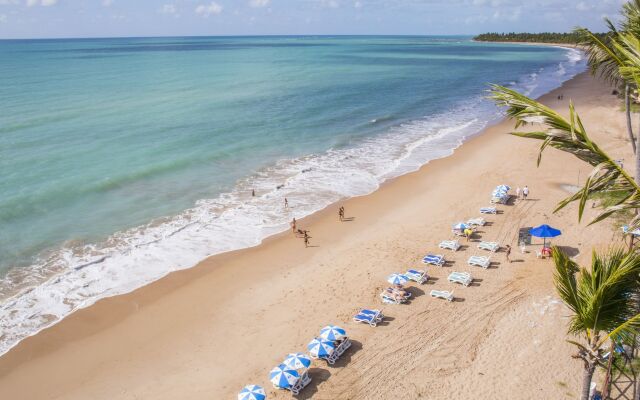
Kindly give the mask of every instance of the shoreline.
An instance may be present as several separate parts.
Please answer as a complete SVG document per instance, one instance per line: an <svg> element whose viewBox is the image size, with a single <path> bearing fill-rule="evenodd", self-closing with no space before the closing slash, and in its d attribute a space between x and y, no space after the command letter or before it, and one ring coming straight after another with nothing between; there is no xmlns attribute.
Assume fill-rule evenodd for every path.
<svg viewBox="0 0 640 400"><path fill-rule="evenodd" d="M255 247L212 256L190 269L176 272L130 293L101 300L92 306L75 312L54 326L26 339L0 358L0 391L5 387L11 394L20 381L10 377L35 375L51 383L61 374L66 385L61 385L50 398L81 398L100 382L104 385L108 380L99 378L89 379L85 375L93 373L100 375L100 365L108 364L106 370L119 375L114 366L125 363L122 358L135 343L146 348L144 329L151 329L157 336L152 340L171 355L171 338L180 337L187 342L194 340L206 348L204 336L224 337L233 331L222 330L216 322L228 321L231 326L243 326L243 322L219 308L237 301L254 313L245 314L260 318L265 313L275 317L276 321L299 330L301 325L287 319L277 319L278 300L264 306L252 304L254 298L275 299L279 296L278 288L308 307L309 303L287 290L286 280L292 280L304 287L305 282L300 280L301 272L317 271L318 265L328 266L327 259L334 253L333 262L340 263L344 259L349 260L359 272L366 271L366 266L350 256L352 244L363 255L360 247L370 248L370 243L386 243L375 236L381 232L369 233L373 226L381 227L375 217L388 223L390 232L385 237L402 235L403 226L393 222L396 218L411 226L407 219L423 199L439 195L425 180L448 182L447 176L460 171L473 171L475 164L466 159L477 160L476 150L491 151L491 144L512 142L511 137L501 137L505 122L501 122L466 140L451 156L429 162L418 170L384 182L376 192L339 202L347 207L347 217L356 216L355 222L339 224L340 232L336 234L335 204L299 221L301 226L312 227L312 243L322 247L305 250L298 239L293 239L288 231L271 236ZM360 327L347 322L353 309L359 305L372 307L379 306L377 290L366 289L371 284L382 284L385 276L367 274L366 283L354 289L347 282L345 287L358 293L358 302L346 297L335 318L348 329L366 335L375 336L378 332L366 332ZM79 384L61 371L56 371L49 377L43 375L56 360L66 356L86 361L74 365L77 370L90 363L94 368L77 372L85 376L80 382L90 381L94 384ZM454 193L447 205L444 225L439 223L439 231L454 219L463 217L449 216L453 210L468 209L467 203ZM485 189L487 178L492 181L512 179L499 170L496 177L487 177L486 172L480 175L482 190L478 190L479 201L484 204L490 189ZM249 383L250 377L264 375L269 371L259 366L243 372L235 367L235 380ZM209 321L202 321L194 315L188 315L197 304L214 304ZM228 374L212 379L210 384L218 390L226 388L225 394L231 394L235 389L236 381L229 387ZM589 79L584 72L544 96L550 102L557 92ZM335 267L328 267L329 271L322 271L318 280L330 286L336 284L334 274L342 270ZM390 251L396 256L388 256L388 261L399 268L407 262L403 248L401 253ZM221 349L229 354L247 347L247 343L241 338L234 338L230 344L230 350ZM304 344L297 336L280 344L290 352ZM256 358L271 360L280 353L270 348L257 352ZM141 357L129 360L129 368L141 358L153 366L153 357L147 350ZM158 394L148 387L133 387L136 395ZM537 148L535 143L517 139L517 146L529 149ZM442 308L442 304L432 302L425 295L415 301ZM323 285L320 294L315 293L308 296L317 302L327 291ZM536 154L528 154L522 167L529 168ZM433 249L435 243L420 239L420 246ZM87 348L91 349L93 361L81 358ZM120 389L132 387L120 376ZM324 302L319 314L331 316ZM275 329L267 335L273 340L282 329ZM239 329L253 339L257 332ZM397 321L391 321L386 331L393 330ZM354 357L364 357L365 350L358 350ZM513 238L513 232L504 232L504 239ZM575 167L570 158L558 157ZM403 208L393 207L402 198ZM382 270L391 273L390 266L381 266ZM557 196L562 191L546 188ZM107 392L100 391L100 398L107 398ZM565 213L570 220L574 216L571 211ZM348 364L340 368L353 371ZM327 380L327 385L332 385L332 377ZM426 227L418 226L411 229L419 230ZM265 384L263 376L257 383ZM410 193L415 188L420 195ZM379 331L383 333L386 327L379 327ZM441 276L438 289L443 286ZM364 295L357 291L364 287ZM180 329L180 322L184 322L184 329ZM169 392L160 395L169 398ZM551 157L547 156L542 168ZM397 257L406 260L398 263ZM400 193L411 194L405 198ZM45 398L34 393L35 398ZM318 315L305 317L313 319ZM192 326L196 332L189 332ZM401 312L395 319L400 320ZM413 304L404 309L412 309ZM214 318L223 315L227 318ZM187 398L200 398L194 395ZM127 336L134 332L133 338ZM159 364L164 365L160 357Z"/></svg>

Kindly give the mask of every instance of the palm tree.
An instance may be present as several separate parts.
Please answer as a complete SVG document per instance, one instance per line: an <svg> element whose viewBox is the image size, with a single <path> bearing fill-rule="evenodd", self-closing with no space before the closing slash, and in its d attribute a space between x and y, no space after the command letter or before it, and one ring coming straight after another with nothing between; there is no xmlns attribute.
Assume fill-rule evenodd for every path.
<svg viewBox="0 0 640 400"><path fill-rule="evenodd" d="M589 224L601 221L615 214L623 213L640 208L640 187L635 180L589 137L585 128L572 103L569 107L570 116L568 120L550 108L513 90L497 85L492 85L489 97L499 105L506 107L507 116L516 120L516 128L533 123L539 124L538 129L530 132L516 131L513 135L542 141L537 163L540 164L543 152L548 146L574 155L594 168L579 191L560 202L554 212L575 201L579 202L578 212L579 220L582 218L587 200L597 197L602 200L600 204L601 211ZM629 224L632 229L640 226L640 215L636 215ZM638 43L638 75L640 79L640 43ZM625 70L625 74L632 73Z"/></svg>
<svg viewBox="0 0 640 400"><path fill-rule="evenodd" d="M580 267L557 247L552 250L555 266L554 283L557 291L562 300L571 311L568 330L570 334L576 336L579 340L567 340L578 348L577 354L572 357L583 360L584 367L581 394L581 400L588 400L590 387L595 368L599 365L603 365L603 348L609 340L616 342L628 340L638 333L640 326L640 315L637 308L637 303L632 296L637 289L640 266L640 255L632 252L628 253L621 249L612 249L602 256L593 251L590 270Z"/></svg>

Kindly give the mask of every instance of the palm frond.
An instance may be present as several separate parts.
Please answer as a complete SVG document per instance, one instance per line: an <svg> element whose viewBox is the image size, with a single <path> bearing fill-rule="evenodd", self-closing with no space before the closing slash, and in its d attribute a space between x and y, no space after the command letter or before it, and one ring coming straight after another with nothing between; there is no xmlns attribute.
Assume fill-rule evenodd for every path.
<svg viewBox="0 0 640 400"><path fill-rule="evenodd" d="M498 105L506 108L506 115L515 121L516 128L531 124L537 124L537 130L531 132L519 131L512 132L513 135L542 141L538 157L539 165L545 148L552 147L571 154L594 167L582 188L576 193L559 202L555 212L575 201L579 201L578 212L580 221L583 216L587 200L599 196L611 195L601 208L600 212L589 224L596 223L612 215L629 209L640 208L640 188L629 174L622 168L590 138L572 103L570 105L570 115L568 120L550 108L513 90L497 85L492 85L489 97ZM634 226L640 225L640 218L635 218L630 224Z"/></svg>

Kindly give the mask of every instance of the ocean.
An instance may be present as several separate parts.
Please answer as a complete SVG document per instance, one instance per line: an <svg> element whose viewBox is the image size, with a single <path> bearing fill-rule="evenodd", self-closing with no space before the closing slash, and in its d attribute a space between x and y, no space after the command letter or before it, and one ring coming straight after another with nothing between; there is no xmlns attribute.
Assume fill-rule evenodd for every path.
<svg viewBox="0 0 640 400"><path fill-rule="evenodd" d="M287 229L290 220L311 214L341 199L371 193L384 181L414 170L432 160L450 155L463 141L500 117L499 111L485 98L488 82L509 86L532 96L542 95L586 68L582 53L569 48L474 42L468 37L351 37L304 36L300 37L202 37L0 41L0 355L28 337L102 298L126 293L178 270L188 268L210 255L256 245L269 236ZM291 207L282 207L286 196Z"/></svg>

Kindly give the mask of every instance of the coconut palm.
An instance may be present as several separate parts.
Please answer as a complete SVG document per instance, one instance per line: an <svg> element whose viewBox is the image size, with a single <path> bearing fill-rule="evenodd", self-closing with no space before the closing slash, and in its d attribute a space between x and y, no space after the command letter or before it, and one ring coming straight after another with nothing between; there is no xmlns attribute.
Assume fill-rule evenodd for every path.
<svg viewBox="0 0 640 400"><path fill-rule="evenodd" d="M574 358L582 359L584 368L581 395L581 400L587 400L594 371L598 365L603 365L603 351L608 341L619 342L632 338L640 328L640 314L638 314L637 302L632 295L637 291L637 282L640 271L640 255L632 252L628 253L621 249L612 249L603 255L593 252L590 270L581 267L555 246L552 253L555 265L554 283L559 296L571 312L568 329L569 333L577 338L576 340L567 340L578 348Z"/></svg>
<svg viewBox="0 0 640 400"><path fill-rule="evenodd" d="M600 200L600 212L590 223L596 223L612 215L640 208L640 187L630 175L590 138L579 116L576 112L572 102L569 106L569 119L566 119L552 109L513 90L497 85L492 85L489 97L493 99L498 105L506 107L507 116L516 120L516 128L535 123L537 129L529 132L521 131L512 132L513 135L542 141L537 163L540 164L543 152L548 146L572 154L591 165L594 169L587 178L583 187L573 195L561 201L555 211L559 210L575 201L579 202L578 213L579 221L582 218L587 200L597 196ZM640 216L636 215L630 223L632 228L640 226ZM640 45L639 47L638 58L640 67ZM640 79L640 68L637 75Z"/></svg>

